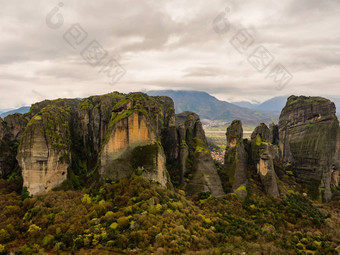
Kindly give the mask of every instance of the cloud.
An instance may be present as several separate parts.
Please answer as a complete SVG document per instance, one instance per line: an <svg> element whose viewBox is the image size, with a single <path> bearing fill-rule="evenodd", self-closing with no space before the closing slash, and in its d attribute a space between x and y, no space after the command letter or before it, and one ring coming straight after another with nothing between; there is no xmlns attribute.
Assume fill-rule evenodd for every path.
<svg viewBox="0 0 340 255"><path fill-rule="evenodd" d="M226 71L221 68L216 68L208 66L205 67L194 67L188 68L183 71L187 74L185 74L184 77L194 77L194 76L198 77L217 76L224 75Z"/></svg>
<svg viewBox="0 0 340 255"><path fill-rule="evenodd" d="M226 2L222 0L157 1L145 0L135 1L131 0L121 1L116 0L90 1L65 0L59 10L64 19L64 23L60 29L50 29L45 22L46 16L60 1L42 1L15 0L3 2L0 11L0 108L10 108L29 104L45 98L72 97L80 97L111 92L116 90L124 92L152 89L186 89L207 91L224 100L264 100L274 96L292 94L301 94L324 95L331 94L340 95L339 81L340 77L340 35L337 31L340 23L340 2L335 0L320 1L316 0L283 1L265 0L256 1L244 0L233 0ZM107 76L100 72L99 67L92 67L81 57L81 51L93 40L99 42L111 58L117 59L127 72L117 84L109 85ZM275 57L273 64L260 74L247 60L247 57L261 44ZM292 81L282 90L276 90L273 80L266 78L268 72L278 63L283 64L293 75ZM62 38L65 32L76 22L89 34L84 42L75 50ZM245 29L254 37L254 44L242 55L229 42L241 27ZM231 28L226 34L216 34L211 24L217 16L227 10L226 17Z"/></svg>

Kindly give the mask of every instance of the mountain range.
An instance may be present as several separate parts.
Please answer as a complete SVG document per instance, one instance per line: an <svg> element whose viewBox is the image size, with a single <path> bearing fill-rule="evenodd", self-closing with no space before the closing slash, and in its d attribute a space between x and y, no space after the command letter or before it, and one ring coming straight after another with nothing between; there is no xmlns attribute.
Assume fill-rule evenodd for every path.
<svg viewBox="0 0 340 255"><path fill-rule="evenodd" d="M7 110L0 110L0 116L1 118L5 118L7 116L11 114L18 113L24 114L25 113L29 112L30 108L29 106L24 106L17 109Z"/></svg>
<svg viewBox="0 0 340 255"><path fill-rule="evenodd" d="M261 122L268 123L277 122L278 118L278 114L274 113L267 112L263 112L243 107L224 101L219 100L215 97L205 92L198 91L166 90L159 90L155 91L151 91L145 92L151 96L167 96L172 98L175 104L175 110L177 113L185 111L192 111L197 113L203 121L206 120L222 120L231 123L235 119L240 119L244 124L251 125L256 125Z"/></svg>
<svg viewBox="0 0 340 255"><path fill-rule="evenodd" d="M248 139L243 136L243 126L241 120L234 120L228 128L219 152L223 159L217 162L210 151L204 129L197 113L187 111L176 114L173 99L163 96L152 97L140 92L125 94L114 92L109 94L79 99L46 100L33 104L28 113L8 115L4 120L0 117L0 254L238 254L334 254L340 252L339 225L340 192L339 181L340 157L340 128L334 105L331 101L321 97L290 96L280 116L278 124L268 126L263 123L258 124ZM195 108L202 99L200 110L204 112L206 106L214 118L218 114L211 112L222 104L237 110L247 109L231 105L201 93L191 93L179 106L192 102Z"/></svg>
<svg viewBox="0 0 340 255"><path fill-rule="evenodd" d="M233 102L232 104L242 107L244 107L257 111L271 113L280 113L286 104L287 98L290 96L286 95L288 96L282 96L274 97L261 103L253 103L246 101ZM337 109L338 109L340 109L340 97L337 97L327 96L328 99L335 103ZM337 113L338 117L340 115L340 111L338 110Z"/></svg>
<svg viewBox="0 0 340 255"><path fill-rule="evenodd" d="M289 96L282 96L274 97L261 103L261 102L238 101L232 103L220 100L213 96L205 92L199 91L169 90L154 90L146 92L149 96L169 96L174 100L176 112L191 111L196 112L201 118L203 123L218 120L230 123L235 119L239 119L246 125L256 125L261 122L268 124L273 122L277 122L280 113L284 107ZM19 113L23 114L29 112L30 108L29 106L24 106L17 109L0 109L0 117L4 118L9 115L15 113ZM340 109L340 97L326 97L335 103L337 109ZM340 113L337 110L337 114L339 117Z"/></svg>

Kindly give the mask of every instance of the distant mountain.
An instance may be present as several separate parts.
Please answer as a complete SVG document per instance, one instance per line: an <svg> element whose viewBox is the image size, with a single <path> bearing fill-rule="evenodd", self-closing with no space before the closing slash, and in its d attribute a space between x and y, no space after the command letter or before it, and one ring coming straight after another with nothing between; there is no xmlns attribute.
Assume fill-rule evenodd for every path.
<svg viewBox="0 0 340 255"><path fill-rule="evenodd" d="M233 102L231 103L240 107L252 109L256 108L256 106L257 106L261 103L253 103L246 101L242 101L238 102Z"/></svg>
<svg viewBox="0 0 340 255"><path fill-rule="evenodd" d="M4 112L3 111L0 115L1 118L3 118L11 114L18 113L24 114L25 113L29 112L30 108L29 106L23 106L25 107L20 107L20 108Z"/></svg>
<svg viewBox="0 0 340 255"><path fill-rule="evenodd" d="M185 111L192 111L198 114L201 119L216 120L222 120L227 122L231 122L232 120L239 119L245 124L252 125L257 125L262 122L269 123L276 122L278 118L277 114L264 113L241 107L235 105L224 101L221 101L216 98L205 92L197 91L185 91L163 90L157 91L148 91L147 94L151 96L166 96L170 97L174 100L176 113L179 113Z"/></svg>
<svg viewBox="0 0 340 255"><path fill-rule="evenodd" d="M286 104L286 103L288 96L282 96L278 97L275 97L268 100L260 104L253 109L260 111L266 112L279 113L279 115Z"/></svg>
<svg viewBox="0 0 340 255"><path fill-rule="evenodd" d="M252 103L247 101L233 102L233 104L234 104L241 107L245 107L258 111L269 113L273 113L280 114L282 110L286 103L288 96L282 96L278 97L275 97L263 102L264 103Z"/></svg>
<svg viewBox="0 0 340 255"><path fill-rule="evenodd" d="M0 114L10 111L12 109L0 109Z"/></svg>
<svg viewBox="0 0 340 255"><path fill-rule="evenodd" d="M261 103L256 104L245 101L238 102L234 102L232 103L238 106L245 107L246 107L254 110L263 112L280 114L282 110L286 104L287 98L290 96L280 96L278 97L274 97L268 100ZM336 97L324 96L326 98L334 102L336 106L337 110L337 114L339 117L340 113L340 97Z"/></svg>

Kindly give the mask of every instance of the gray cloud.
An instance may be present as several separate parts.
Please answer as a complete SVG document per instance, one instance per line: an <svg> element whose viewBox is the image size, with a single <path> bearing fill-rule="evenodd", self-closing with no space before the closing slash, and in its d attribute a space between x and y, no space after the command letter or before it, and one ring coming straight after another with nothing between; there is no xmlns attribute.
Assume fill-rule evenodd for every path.
<svg viewBox="0 0 340 255"><path fill-rule="evenodd" d="M152 89L181 89L204 90L226 100L264 100L274 96L291 94L340 95L339 81L340 77L340 34L338 28L340 21L340 2L335 0L293 0L285 1L263 0L257 1L243 0L183 1L178 0L172 1L131 0L121 1L78 1L72 0L64 1L60 11L64 18L64 25L58 29L50 29L45 22L46 15L60 2L39 0L33 1L23 0L3 1L0 11L0 108L10 108L30 104L43 98L80 97L118 90L124 92ZM117 59L127 72L118 84L110 85L106 76L87 64L80 55L81 50L92 40L97 40L108 53L109 57ZM247 61L247 56L259 45L265 46L275 58L274 64L259 74ZM274 82L266 77L267 73L276 63L281 63L295 76L283 90L276 90ZM244 55L239 53L228 43L240 28L245 28L255 39L254 43ZM89 36L78 49L73 49L63 39L63 35L71 25L79 23ZM212 27L213 19L227 8L230 31L225 34L216 34Z"/></svg>

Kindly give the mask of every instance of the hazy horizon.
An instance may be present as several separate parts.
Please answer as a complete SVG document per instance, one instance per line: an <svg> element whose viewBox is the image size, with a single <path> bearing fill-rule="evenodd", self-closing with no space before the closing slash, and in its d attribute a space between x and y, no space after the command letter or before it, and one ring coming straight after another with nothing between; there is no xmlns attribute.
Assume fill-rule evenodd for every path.
<svg viewBox="0 0 340 255"><path fill-rule="evenodd" d="M287 97L287 98L292 95L286 95L271 97L262 101L249 100L237 101L229 101L219 98L216 96L205 91L191 90L192 89L184 90L175 90L169 89L167 90L174 91L183 91L202 92L207 93L212 96L221 101L224 101L230 103L237 103L246 102L250 103L254 105L259 105L267 101L276 97ZM24 104L16 107L8 108L0 108L0 111L5 112L18 109L18 108L25 107L29 107L32 105L30 104ZM85 97L56 97L54 98L46 98L39 101L32 102L32 104L38 102L45 100L51 100L68 98L69 99L78 99L87 98ZM340 100L340 96L322 96L328 99L332 100L332 98L339 98ZM144 91L130 91L133 92L140 92L145 93L150 92L146 90L142 90ZM101 94L96 94L90 95L88 96L93 96L106 94L107 93L103 93ZM311 96L309 95L303 95L295 94L295 96ZM247 108L249 108L245 106L241 106L239 107ZM130 93L128 92L120 92L123 93ZM115 91L110 91L113 92L117 92ZM162 90L158 90L156 91L160 91ZM111 92L106 92L109 93Z"/></svg>

